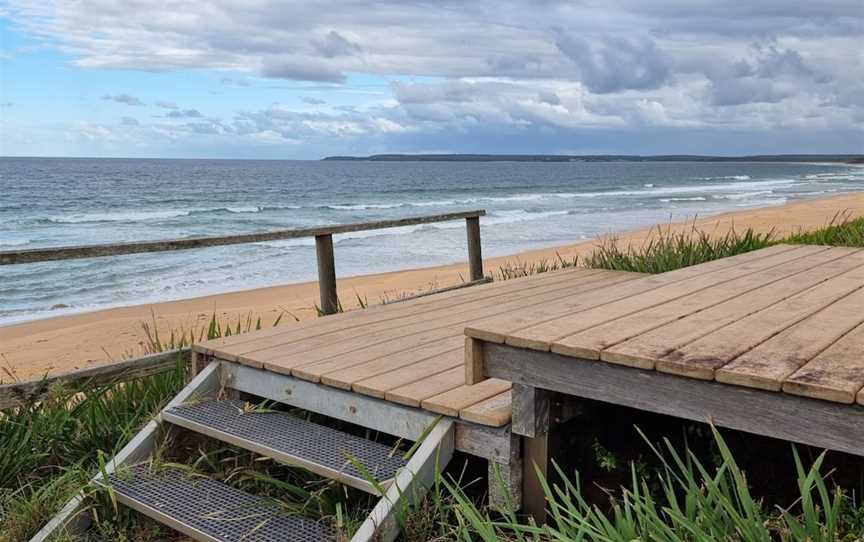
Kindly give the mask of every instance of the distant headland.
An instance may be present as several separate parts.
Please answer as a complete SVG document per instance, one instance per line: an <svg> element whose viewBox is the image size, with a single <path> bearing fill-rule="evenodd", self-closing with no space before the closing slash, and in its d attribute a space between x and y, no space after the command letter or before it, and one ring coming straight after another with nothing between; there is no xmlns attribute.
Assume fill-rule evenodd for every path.
<svg viewBox="0 0 864 542"><path fill-rule="evenodd" d="M664 161L681 162L800 162L845 163L860 164L864 163L864 155L858 154L797 154L733 156L687 155L555 155L533 154L377 154L368 156L329 156L322 159L330 161L368 161L391 162L417 161L432 162L605 162L660 162Z"/></svg>

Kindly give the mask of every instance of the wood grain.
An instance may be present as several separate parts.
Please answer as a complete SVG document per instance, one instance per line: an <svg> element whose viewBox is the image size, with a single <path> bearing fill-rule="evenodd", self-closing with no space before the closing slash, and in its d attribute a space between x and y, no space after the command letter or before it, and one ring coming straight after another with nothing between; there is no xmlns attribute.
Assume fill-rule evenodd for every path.
<svg viewBox="0 0 864 542"><path fill-rule="evenodd" d="M864 268L860 267L831 279L770 307L739 320L691 343L679 347L656 362L656 369L664 372L705 379L714 379L714 371L740 355L858 289L864 282Z"/></svg>
<svg viewBox="0 0 864 542"><path fill-rule="evenodd" d="M738 357L716 371L716 380L725 383L777 391L781 390L783 381L828 347L864 321L864 291L858 290L787 329Z"/></svg>
<svg viewBox="0 0 864 542"><path fill-rule="evenodd" d="M621 343L610 346L600 354L600 360L642 368L653 368L656 361L675 349L703 337L716 330L797 294L806 289L856 267L864 264L864 252L845 249L833 249L810 257L805 260L812 263L814 267L756 289L745 295L740 295L714 306L694 313L641 334ZM679 300L682 305L689 305L690 297Z"/></svg>
<svg viewBox="0 0 864 542"><path fill-rule="evenodd" d="M532 341L530 337L521 337L526 329L539 328L550 322L604 305L633 297L709 273L726 269L734 266L736 262L749 261L796 250L795 247L780 245L761 251L761 257L750 255L748 261L738 256L724 260L717 260L697 266L683 268L667 273L640 277L622 284L607 287L585 295L565 297L540 307L527 308L511 314L477 324L467 324L465 330L466 335L488 342L505 343L508 339L522 347L544 350L549 348L549 342L544 340Z"/></svg>
<svg viewBox="0 0 864 542"><path fill-rule="evenodd" d="M785 380L783 384L783 392L814 398L843 403L854 403L857 393L864 388L864 324L858 326L835 342ZM857 300L859 310L863 307L860 296Z"/></svg>
<svg viewBox="0 0 864 542"><path fill-rule="evenodd" d="M509 390L511 386L510 382L492 378L471 386L462 386L424 400L421 404L424 409L440 414L457 417L462 409Z"/></svg>
<svg viewBox="0 0 864 542"><path fill-rule="evenodd" d="M501 427L511 422L511 393L507 391L465 408L460 411L460 418L470 422L495 427Z"/></svg>
<svg viewBox="0 0 864 542"><path fill-rule="evenodd" d="M461 364L443 372L394 388L385 394L386 400L409 406L420 407L423 400L464 385L464 372Z"/></svg>
<svg viewBox="0 0 864 542"><path fill-rule="evenodd" d="M566 344L556 344L564 337L658 305L666 303L723 283L793 261L806 255L827 250L822 247L802 247L763 257L754 257L730 268L700 274L684 280L673 280L661 287L649 291L595 307L588 311L582 311L508 334L506 343L515 346L546 350L580 355L578 351L569 352Z"/></svg>
<svg viewBox="0 0 864 542"><path fill-rule="evenodd" d="M767 290L772 286L777 301L806 289L820 279L803 286L796 280L782 281L787 278L856 252L850 249L836 249L793 260L757 273L753 273L709 287L686 296L640 311L556 340L552 347L555 352L590 359L599 359L604 350L646 332L734 299L765 299ZM653 368L653 362L637 365L643 368ZM841 272L837 270L822 279L826 279ZM864 260L858 260L857 264L862 264Z"/></svg>

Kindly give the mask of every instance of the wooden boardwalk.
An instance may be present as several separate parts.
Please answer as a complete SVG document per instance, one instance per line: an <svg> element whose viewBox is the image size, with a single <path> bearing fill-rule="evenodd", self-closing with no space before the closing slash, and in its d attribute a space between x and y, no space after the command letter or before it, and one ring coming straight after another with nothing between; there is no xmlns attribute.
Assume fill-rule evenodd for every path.
<svg viewBox="0 0 864 542"><path fill-rule="evenodd" d="M652 371L840 403L864 403L864 249L782 245L658 275L642 278L568 299L558 299L520 311L517 315L506 315L467 324L465 334L478 340Z"/></svg>
<svg viewBox="0 0 864 542"><path fill-rule="evenodd" d="M325 317L194 345L195 352L218 359L235 362L321 384L366 395L483 425L501 427L511 419L510 382L493 378L471 386L465 384L464 349L466 326L481 326L503 318L516 319L524 312L539 311L555 302L576 302L583 297L616 290L644 275L601 270L571 269L493 283Z"/></svg>

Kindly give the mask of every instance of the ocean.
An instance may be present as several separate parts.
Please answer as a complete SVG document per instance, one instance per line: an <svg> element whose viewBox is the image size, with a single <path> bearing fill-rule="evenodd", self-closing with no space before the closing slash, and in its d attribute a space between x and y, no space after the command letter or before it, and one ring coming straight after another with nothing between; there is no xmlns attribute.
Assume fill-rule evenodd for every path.
<svg viewBox="0 0 864 542"><path fill-rule="evenodd" d="M481 220L483 256L495 256L581 241L600 234L743 208L777 205L793 200L864 189L864 169L847 166L776 163L677 163L379 162L0 158L0 250L230 234L386 219L474 209L488 210ZM314 240L310 238L176 252L0 267L0 325L66 313L311 280L316 278ZM466 259L464 220L455 222L338 235L334 238L338 277L449 263Z"/></svg>

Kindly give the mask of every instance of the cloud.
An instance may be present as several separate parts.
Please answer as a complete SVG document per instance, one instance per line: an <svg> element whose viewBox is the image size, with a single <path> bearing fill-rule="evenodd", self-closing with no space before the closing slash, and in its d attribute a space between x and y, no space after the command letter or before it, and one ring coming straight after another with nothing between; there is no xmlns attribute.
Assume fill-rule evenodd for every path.
<svg viewBox="0 0 864 542"><path fill-rule="evenodd" d="M124 116L125 117L121 117L120 121L121 125L128 126L139 126L140 122L135 118L134 117Z"/></svg>
<svg viewBox="0 0 864 542"><path fill-rule="evenodd" d="M335 83L341 83L345 81L345 75L339 70L330 66L317 62L312 62L301 59L274 59L266 61L262 67L261 73L264 77L295 80L302 81L309 81Z"/></svg>
<svg viewBox="0 0 864 542"><path fill-rule="evenodd" d="M120 94L116 94L112 95L109 94L103 95L101 99L107 101L112 101L123 104L131 106L143 106L146 104L138 98L129 94L124 93Z"/></svg>
<svg viewBox="0 0 864 542"><path fill-rule="evenodd" d="M362 51L360 46L348 40L339 33L335 31L331 31L323 38L318 40L314 40L313 44L318 53L327 58L349 55Z"/></svg>
<svg viewBox="0 0 864 542"><path fill-rule="evenodd" d="M593 93L608 93L626 90L647 90L659 88L670 79L672 62L669 56L659 49L651 38L605 37L593 42L579 36L557 29L555 43L559 50L573 62L573 67L579 78Z"/></svg>
<svg viewBox="0 0 864 542"><path fill-rule="evenodd" d="M133 10L120 0L85 2L7 0L4 13L22 31L55 47L81 68L163 72L200 70L221 84L243 88L244 101L229 101L226 91L219 106L230 120L205 119L166 101L153 102L168 115L131 133L181 139L192 134L256 144L305 141L309 150L325 144L355 148L366 140L398 148L453 148L457 141L467 149L508 136L517 141L607 141L606 134L617 133L611 144L646 145L645 138L661 135L685 147L709 134L752 134L754 142L771 132L777 145L799 138L802 148L824 144L826 133L845 134L846 147L861 146L864 103L860 73L864 73L860 0L826 0L818 2L711 0L615 0L611 2L488 0L437 3L433 14L425 3L384 0L371 3L322 0L312 3L259 0L241 10L230 0L185 0ZM328 108L278 106L251 108L236 104L271 102L271 89L278 88L289 100L310 106L332 104ZM130 95L108 95L106 99L132 105L142 101ZM306 83L274 82L258 87L258 76ZM96 123L89 123L90 134L100 131Z"/></svg>
<svg viewBox="0 0 864 542"><path fill-rule="evenodd" d="M194 109L186 109L182 110L178 109L175 109L170 111L167 115L170 118L200 118L203 116L198 110Z"/></svg>

